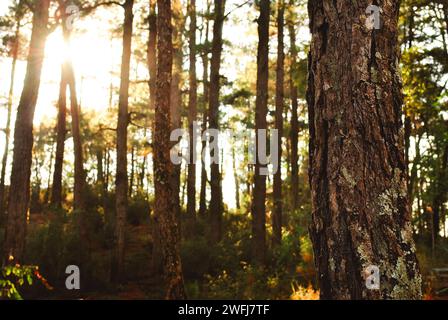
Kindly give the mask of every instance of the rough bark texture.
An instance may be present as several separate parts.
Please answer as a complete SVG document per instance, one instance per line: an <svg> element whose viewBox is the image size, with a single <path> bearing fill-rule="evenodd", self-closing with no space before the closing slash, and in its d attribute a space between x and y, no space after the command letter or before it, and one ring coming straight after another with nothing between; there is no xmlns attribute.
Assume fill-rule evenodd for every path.
<svg viewBox="0 0 448 320"><path fill-rule="evenodd" d="M299 132L298 117L298 89L296 81L297 77L297 63L298 57L296 43L296 38L294 24L294 22L289 21L288 28L290 40L290 58L291 60L289 86L290 84L291 112L290 151L291 150L290 158L291 162L291 182L292 204L293 209L297 209L299 205L299 175L298 152L298 136Z"/></svg>
<svg viewBox="0 0 448 320"><path fill-rule="evenodd" d="M26 232L26 222L30 196L30 180L32 159L33 137L33 121L40 84L40 79L44 55L46 39L48 34L47 27L49 11L49 0L40 0L36 2L33 17L33 23L27 67L22 94L19 103L15 125L14 138L14 147L8 207L7 221L4 244L4 252L3 263L9 263L20 262L23 256Z"/></svg>
<svg viewBox="0 0 448 320"><path fill-rule="evenodd" d="M285 9L283 0L278 0L277 25L278 33L277 38L278 42L277 55L276 78L276 94L275 123L275 127L278 131L278 138L277 142L279 147L278 150L278 171L274 174L273 191L274 210L272 216L273 240L273 245L280 245L282 237L282 176L281 164L282 154L283 118L284 98L284 63L285 59L284 48L284 13Z"/></svg>
<svg viewBox="0 0 448 320"><path fill-rule="evenodd" d="M123 281L124 276L124 262L125 232L126 218L128 207L128 180L127 167L128 139L127 132L129 120L128 102L129 98L129 80L132 42L133 22L133 10L134 0L126 0L124 6L123 40L120 87L119 96L119 104L117 128L117 158L116 181L116 214L114 226L114 236L112 257L111 280L115 282Z"/></svg>
<svg viewBox="0 0 448 320"><path fill-rule="evenodd" d="M257 131L261 129L267 129L267 122L268 84L269 72L268 68L269 54L269 32L270 10L270 0L260 0L260 15L258 19L258 30L259 40L257 58L257 75L256 94L255 127ZM260 169L267 166L261 164L257 151L254 178L254 184L252 204L252 256L255 263L264 265L266 256L266 176L260 174ZM258 151L260 142L257 136L256 147Z"/></svg>
<svg viewBox="0 0 448 320"><path fill-rule="evenodd" d="M180 299L185 298L182 270L179 252L179 231L176 217L177 209L173 199L177 190L173 190L172 177L174 173L174 167L170 159L170 133L171 123L170 100L172 64L173 56L171 14L171 5L169 0L158 0L158 14L157 18L158 28L158 39L157 44L158 52L163 54L158 53L155 120L154 145L154 167L155 201L154 213L157 231L159 235L167 288L166 299Z"/></svg>
<svg viewBox="0 0 448 320"><path fill-rule="evenodd" d="M220 76L221 58L223 42L222 36L224 20L225 0L215 0L214 3L215 17L213 31L211 66L209 97L209 129L215 129L219 130L219 104L220 82ZM221 175L219 165L219 163L211 163L211 176L210 180L211 190L211 198L209 208L209 213L211 221L211 236L210 238L213 243L219 242L222 237L222 219L223 211L222 194ZM211 150L211 159L213 156L213 150Z"/></svg>
<svg viewBox="0 0 448 320"><path fill-rule="evenodd" d="M17 62L20 44L20 39L21 17L17 16L16 24L16 28L14 38L14 42L12 50L12 62L10 78L10 86L8 95L7 110L7 116L5 132L5 144L2 159L2 167L0 177L0 224L2 223L5 206L5 184L6 170L8 162L9 151L10 143L11 119L12 113L12 108L14 93L14 86Z"/></svg>
<svg viewBox="0 0 448 320"><path fill-rule="evenodd" d="M196 140L194 140L194 131L193 124L196 120L197 114L197 90L196 67L196 0L190 0L189 7L190 24L189 37L189 58L190 62L189 75L189 107L188 105L189 134L190 156L189 154L190 163L188 167L187 194L187 213L190 218L196 215L196 166L194 156L196 152Z"/></svg>
<svg viewBox="0 0 448 320"><path fill-rule="evenodd" d="M366 10L371 1L327 1L318 0L308 2L312 40L309 59L309 85L307 94L309 113L310 137L310 180L313 207L312 224L310 229L322 299L421 299L421 278L416 257L407 198L406 175L406 165L404 157L404 133L402 127L402 99L398 60L397 24L399 11L399 1L385 0L376 2L381 9L381 28L377 30L368 28ZM371 265L379 267L381 277L380 290L368 290L366 284L366 269Z"/></svg>

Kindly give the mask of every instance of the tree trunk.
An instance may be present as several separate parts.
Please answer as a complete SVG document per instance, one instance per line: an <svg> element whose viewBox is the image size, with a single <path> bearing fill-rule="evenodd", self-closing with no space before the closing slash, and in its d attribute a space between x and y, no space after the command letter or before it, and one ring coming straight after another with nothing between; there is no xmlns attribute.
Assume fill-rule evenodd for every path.
<svg viewBox="0 0 448 320"><path fill-rule="evenodd" d="M313 245L322 299L421 299L421 278L415 252L408 201L406 181L407 175L403 144L401 79L399 73L397 27L399 8L399 1L382 1L381 28L377 30L367 26L366 10L370 1L338 2L337 8L327 1L317 0L308 2L312 39L309 58L309 83L307 96L309 112L310 138L310 177L313 211L310 233ZM380 269L380 290L372 290L367 288L373 265Z"/></svg>
<svg viewBox="0 0 448 320"><path fill-rule="evenodd" d="M181 90L181 86L183 63L182 38L183 38L182 30L184 29L185 20L182 11L182 5L180 0L172 0L173 39L173 67L171 87L171 130L180 129L182 125L181 122L182 99ZM180 213L181 213L180 196L180 189L181 185L180 183L182 164L174 165L174 173L172 177L172 181L174 190L173 200L177 209L176 215L180 224L181 220Z"/></svg>
<svg viewBox="0 0 448 320"><path fill-rule="evenodd" d="M124 6L123 42L121 72L121 79L119 95L119 104L117 128L117 157L116 180L116 215L114 223L114 243L112 257L111 280L118 283L124 279L124 256L126 216L128 208L128 189L127 160L127 141L128 143L127 131L129 120L128 108L130 67L131 55L133 24L133 10L134 0L126 0Z"/></svg>
<svg viewBox="0 0 448 320"><path fill-rule="evenodd" d="M62 208L62 178L63 168L64 154L66 135L66 115L67 111L66 107L67 99L66 93L68 84L67 79L67 71L64 63L61 68L61 76L59 93L58 106L58 110L56 132L56 148L55 163L53 177L51 204L57 208Z"/></svg>
<svg viewBox="0 0 448 320"><path fill-rule="evenodd" d="M222 36L224 20L225 0L215 0L214 2L215 18L213 30L212 52L210 81L209 98L209 129L214 129L219 130L219 104L220 82L220 76L221 58L223 42ZM211 178L210 182L211 188L211 197L209 211L211 222L211 239L212 243L216 243L220 241L222 237L222 221L223 209L222 196L221 175L219 167L219 163L215 163L211 162ZM215 157L211 148L211 158ZM215 152L219 152L217 149Z"/></svg>
<svg viewBox="0 0 448 320"><path fill-rule="evenodd" d="M157 61L157 78L155 114L154 151L154 174L155 196L154 217L160 241L163 260L165 278L167 283L166 299L180 299L185 298L185 294L179 250L179 230L176 217L177 209L173 199L177 190L173 189L172 179L174 172L174 167L170 159L171 103L171 91L173 52L171 15L171 0L158 0L158 14L157 18L158 30L158 37L157 46L158 50Z"/></svg>
<svg viewBox="0 0 448 320"><path fill-rule="evenodd" d="M195 134L193 125L196 120L197 114L197 90L196 67L196 0L190 0L189 7L190 22L189 39L189 55L190 59L189 78L189 111L188 115L189 125L189 137L190 153L189 158L190 162L188 166L187 195L187 215L193 218L196 214L196 166L195 162L196 144Z"/></svg>
<svg viewBox="0 0 448 320"><path fill-rule="evenodd" d="M284 49L284 11L285 9L283 0L279 0L278 3L277 22L278 34L276 78L276 98L275 121L275 126L278 131L278 169L274 176L273 194L274 210L272 217L273 239L273 245L280 245L282 237L282 185L281 168L282 152L283 120L284 96L284 62L285 58Z"/></svg>
<svg viewBox="0 0 448 320"><path fill-rule="evenodd" d="M132 143L131 150L131 170L129 180L128 197L132 199L134 187L135 173L135 159L136 147L133 141Z"/></svg>
<svg viewBox="0 0 448 320"><path fill-rule="evenodd" d="M5 182L6 170L8 163L8 159L10 143L11 121L12 111L12 107L14 95L14 84L15 80L16 68L20 44L20 36L21 18L18 17L16 23L16 29L14 37L14 45L12 51L12 64L10 78L10 84L8 96L7 109L7 116L5 132L5 144L2 159L2 168L0 176L0 223L2 223L5 206Z"/></svg>
<svg viewBox="0 0 448 320"><path fill-rule="evenodd" d="M236 162L235 146L234 144L232 147L232 167L234 176L235 188L235 201L236 207L239 211L241 209L240 198L240 184ZM234 141L234 143L235 145L236 141Z"/></svg>
<svg viewBox="0 0 448 320"><path fill-rule="evenodd" d="M157 65L156 63L157 59L156 51L157 39L157 19L156 8L157 0L150 0L150 11L148 21L149 19L149 30L148 53L148 67L150 75L150 79L149 86L150 92L149 107L152 112L155 108L155 93L156 87Z"/></svg>
<svg viewBox="0 0 448 320"><path fill-rule="evenodd" d="M296 81L297 77L297 63L298 57L296 43L296 37L294 23L290 21L288 25L290 41L290 57L291 61L290 72L290 86L291 108L292 108L291 115L291 129L290 133L291 155L291 188L293 209L297 209L299 205L299 176L298 153L298 136L299 132L298 119L298 89Z"/></svg>
<svg viewBox="0 0 448 320"><path fill-rule="evenodd" d="M80 251L83 255L83 264L87 262L84 258L89 259L90 249L87 221L86 203L85 202L86 174L84 168L84 162L83 149L80 128L80 105L78 102L76 87L76 81L72 61L68 59L65 63L65 67L67 71L67 81L70 94L71 129L72 133L74 150L74 192L73 209L77 214L78 232L80 240ZM71 31L66 28L65 22L63 22L63 34L65 43L69 43Z"/></svg>
<svg viewBox="0 0 448 320"><path fill-rule="evenodd" d="M205 28L205 43L203 48L204 52L202 53L203 69L203 107L202 130L203 133L207 128L207 122L208 118L207 111L207 105L209 101L209 56L208 58L209 51L208 47L209 37L209 28L210 20L207 18L210 13L210 4L209 0L207 0L207 6ZM201 173L200 192L199 215L204 216L206 212L207 208L206 199L207 175L206 167L204 160L202 156L206 149L206 141L203 140L201 143Z"/></svg>
<svg viewBox="0 0 448 320"><path fill-rule="evenodd" d="M4 253L3 264L19 262L22 260L24 251L26 231L26 222L30 196L30 180L32 159L33 137L33 121L40 84L40 79L44 55L46 39L48 34L47 28L49 11L49 0L38 0L34 6L33 23L28 61L23 90L18 107L14 133L14 147L8 208L7 221L4 244Z"/></svg>
<svg viewBox="0 0 448 320"><path fill-rule="evenodd" d="M47 187L44 194L43 204L46 206L48 205L49 201L50 193L52 178L53 170L53 165L55 146L53 140L51 143L50 155L50 159L48 167L48 172Z"/></svg>
<svg viewBox="0 0 448 320"><path fill-rule="evenodd" d="M440 233L440 228L441 216L443 212L443 206L446 201L446 197L447 191L445 187L447 176L448 154L448 144L444 149L442 156L441 167L440 165L438 176L435 181L436 187L436 194L433 201L432 226L433 224L433 240L434 244L437 244ZM444 229L445 227L444 223L443 225Z"/></svg>
<svg viewBox="0 0 448 320"><path fill-rule="evenodd" d="M257 64L256 105L255 126L256 132L267 129L267 124L268 82L269 72L268 68L269 40L270 0L260 0L260 15L258 19L258 32L259 40L257 58ZM256 143L256 148L257 152L254 176L254 184L252 204L252 231L253 235L252 242L252 255L254 263L261 265L265 264L266 251L266 176L259 171L266 166L262 164L257 153L261 144L266 143L259 140L257 133Z"/></svg>

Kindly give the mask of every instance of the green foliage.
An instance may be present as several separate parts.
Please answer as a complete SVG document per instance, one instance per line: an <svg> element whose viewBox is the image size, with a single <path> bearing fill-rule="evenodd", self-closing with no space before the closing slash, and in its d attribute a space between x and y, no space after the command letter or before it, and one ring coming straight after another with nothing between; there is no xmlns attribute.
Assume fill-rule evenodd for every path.
<svg viewBox="0 0 448 320"><path fill-rule="evenodd" d="M22 296L19 292L19 288L27 285L31 286L33 283L33 279L37 279L46 285L48 289L51 289L44 278L40 275L38 266L22 266L17 264L15 265L8 265L0 269L0 300L2 299L23 300Z"/></svg>

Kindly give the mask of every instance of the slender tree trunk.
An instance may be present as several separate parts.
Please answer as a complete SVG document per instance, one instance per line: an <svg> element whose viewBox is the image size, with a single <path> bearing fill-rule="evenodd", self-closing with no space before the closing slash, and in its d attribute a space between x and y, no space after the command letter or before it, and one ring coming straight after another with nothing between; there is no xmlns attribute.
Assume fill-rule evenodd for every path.
<svg viewBox="0 0 448 320"><path fill-rule="evenodd" d="M150 0L149 29L148 54L148 66L150 74L150 97L149 104L150 110L155 110L156 92L157 68L157 45L158 31L156 7L157 7L157 0ZM160 236L157 230L157 226L154 226L152 234L153 234L153 246L151 271L154 273L158 273L162 272L163 268L162 253Z"/></svg>
<svg viewBox="0 0 448 320"><path fill-rule="evenodd" d="M4 245L4 251L3 264L19 262L22 261L25 243L27 211L29 207L30 191L30 180L32 159L33 137L33 121L40 84L40 79L44 55L46 39L48 34L47 28L49 11L49 0L39 0L35 4L28 62L23 89L18 108L15 125L14 138L14 147L8 207L7 221Z"/></svg>
<svg viewBox="0 0 448 320"><path fill-rule="evenodd" d="M135 152L136 146L135 148L134 142L132 142L131 153L131 171L129 179L128 197L132 199L134 187L135 171Z"/></svg>
<svg viewBox="0 0 448 320"><path fill-rule="evenodd" d="M70 93L70 102L71 128L73 140L74 152L74 191L73 210L77 212L78 216L78 229L81 245L80 252L83 252L85 258L89 259L90 249L87 221L87 216L85 199L86 175L84 168L84 162L83 149L80 128L80 105L78 102L76 87L76 81L72 61L69 60L64 64L67 71L67 80ZM65 28L66 24L63 22L63 28L64 38L67 43L70 41L70 31ZM87 262L86 260L81 263Z"/></svg>
<svg viewBox="0 0 448 320"><path fill-rule="evenodd" d="M367 26L365 12L371 1L339 2L337 6L322 0L308 2L312 40L309 58L309 83L307 97L308 101L310 132L310 181L313 211L310 233L313 245L322 299L421 299L421 278L415 253L406 183L407 175L403 143L401 82L398 69L398 29L399 1L379 1L382 7L381 28L377 30ZM372 265L380 269L380 290L367 289L366 281L371 281Z"/></svg>
<svg viewBox="0 0 448 320"><path fill-rule="evenodd" d="M5 209L5 183L6 169L8 164L8 160L10 143L11 121L12 111L12 107L14 95L14 84L15 80L16 68L20 44L20 36L21 18L17 18L16 25L16 29L14 37L14 43L12 53L12 64L10 78L10 84L8 96L7 109L7 115L5 133L5 144L2 159L2 168L0 176L0 223L1 223Z"/></svg>
<svg viewBox="0 0 448 320"><path fill-rule="evenodd" d="M219 130L219 104L220 82L220 76L221 58L223 42L222 36L224 20L225 0L214 0L215 8L215 18L213 30L212 52L209 97L209 129L214 129ZM222 196L221 175L219 167L219 163L215 163L211 162L211 179L210 183L211 187L211 197L209 210L211 221L211 242L216 243L222 239L222 221L223 209ZM215 157L214 156L213 152L220 152L217 150L211 150L211 158Z"/></svg>
<svg viewBox="0 0 448 320"><path fill-rule="evenodd" d="M55 164L54 168L52 189L51 204L58 208L62 208L62 178L64 155L66 135L67 128L66 127L66 115L67 111L66 109L67 97L66 95L68 83L67 80L67 71L64 63L61 68L61 76L59 93L58 106L58 110L56 132L56 147Z"/></svg>
<svg viewBox="0 0 448 320"><path fill-rule="evenodd" d="M189 55L190 59L189 78L189 118L189 135L190 139L189 143L190 147L190 153L189 157L190 163L188 167L187 194L187 213L189 217L194 217L196 214L196 166L195 162L196 144L196 139L194 139L195 134L193 125L196 120L197 114L197 90L196 67L196 0L190 0L189 7L190 24L189 37Z"/></svg>
<svg viewBox="0 0 448 320"><path fill-rule="evenodd" d="M267 129L267 123L268 83L269 69L268 71L269 38L270 4L270 0L260 0L260 15L258 19L258 30L259 40L257 58L257 85L255 125L256 131ZM261 173L261 168L267 167L261 163L258 153L261 144L263 144L267 141L260 141L257 133L256 144L257 151L254 178L254 184L252 204L252 231L253 235L252 242L252 256L255 264L262 265L265 263L266 249L266 176Z"/></svg>
<svg viewBox="0 0 448 320"><path fill-rule="evenodd" d="M180 0L172 0L173 37L173 67L171 87L171 130L180 129L182 125L181 121L182 105L181 85L182 77L183 62L182 41L183 37L182 30L184 29L185 19L182 12L182 5ZM180 196L181 180L181 176L182 164L174 165L174 172L172 179L173 187L175 191L173 199L177 209L177 217L180 224L181 220L180 214L181 212Z"/></svg>
<svg viewBox="0 0 448 320"><path fill-rule="evenodd" d="M116 282L121 282L124 278L124 262L125 232L126 216L128 208L128 186L127 163L127 141L128 143L127 131L129 120L128 104L129 96L129 84L131 55L132 51L133 11L134 0L126 0L124 6L123 41L123 46L121 70L121 78L119 98L119 108L117 128L117 157L116 190L116 215L114 223L114 244L112 256L111 281Z"/></svg>
<svg viewBox="0 0 448 320"><path fill-rule="evenodd" d="M52 179L54 154L55 148L54 142L51 143L50 155L50 159L48 168L48 172L47 187L44 196L43 203L45 206L48 205L49 201L51 186Z"/></svg>
<svg viewBox="0 0 448 320"><path fill-rule="evenodd" d="M443 212L443 206L446 201L446 197L447 191L444 185L445 185L448 176L447 172L448 158L448 144L444 149L442 156L442 161L438 176L435 182L437 184L436 189L436 194L433 201L433 212L432 216L433 222L433 239L434 237L433 243L437 244L440 233L440 228L441 216Z"/></svg>
<svg viewBox="0 0 448 320"><path fill-rule="evenodd" d="M203 69L203 107L202 130L203 133L207 128L207 122L208 118L207 111L207 105L209 101L209 56L208 58L209 51L208 47L209 37L209 30L210 20L207 18L210 13L210 4L209 0L207 0L207 5L205 29L205 37L204 52L202 53ZM203 217L205 214L207 209L206 198L207 174L205 162L202 156L206 149L206 142L204 139L201 143L201 173L200 192L199 215Z"/></svg>
<svg viewBox="0 0 448 320"><path fill-rule="evenodd" d="M171 14L171 0L157 0L158 14L157 18L158 30L158 37L157 46L158 50L157 61L157 76L154 143L154 168L155 202L154 213L157 231L160 241L167 288L166 299L181 299L186 297L184 287L182 270L179 251L179 244L180 238L178 224L176 217L177 208L173 200L177 191L173 187L172 178L174 174L174 167L170 158L171 100L171 86L173 55Z"/></svg>
<svg viewBox="0 0 448 320"><path fill-rule="evenodd" d="M104 189L104 171L103 167L104 157L103 158L104 153L102 147L98 147L98 150L96 150L97 168L97 182L101 189Z"/></svg>
<svg viewBox="0 0 448 320"><path fill-rule="evenodd" d="M296 37L294 23L290 21L288 25L290 41L290 57L291 61L290 72L290 86L291 108L292 108L291 115L291 129L290 133L291 155L291 188L293 209L297 209L299 205L299 175L298 152L298 136L299 132L298 119L298 89L296 81L297 77L297 61L298 59L296 43Z"/></svg>
<svg viewBox="0 0 448 320"><path fill-rule="evenodd" d="M276 71L276 98L275 121L275 126L278 131L278 138L277 142L279 147L278 150L278 169L274 176L273 194L274 210L272 217L273 237L273 245L280 245L282 238L282 179L281 175L282 151L283 121L284 97L284 62L285 58L284 49L284 13L285 9L283 0L279 0L278 3L277 22L278 34L277 64Z"/></svg>
<svg viewBox="0 0 448 320"><path fill-rule="evenodd" d="M156 62L157 62L156 48L157 42L157 19L156 8L157 0L150 0L149 26L149 30L148 53L148 65L150 76L149 88L150 90L150 97L149 104L150 110L155 110L155 94L156 86L157 66Z"/></svg>
<svg viewBox="0 0 448 320"><path fill-rule="evenodd" d="M235 146L232 146L232 165L234 177L235 185L235 199L236 207L239 211L241 209L240 198L240 182L239 180L236 162Z"/></svg>

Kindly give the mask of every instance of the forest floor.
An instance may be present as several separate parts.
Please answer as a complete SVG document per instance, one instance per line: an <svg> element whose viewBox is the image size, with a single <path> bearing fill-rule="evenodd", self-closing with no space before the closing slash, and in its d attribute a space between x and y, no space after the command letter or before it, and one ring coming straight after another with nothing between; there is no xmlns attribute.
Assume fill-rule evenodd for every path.
<svg viewBox="0 0 448 320"><path fill-rule="evenodd" d="M64 283L60 281L55 287L60 287L52 292L48 292L42 297L39 293L39 298L60 299L110 300L133 300L162 299L164 290L163 280L160 275L150 275L152 259L152 247L151 230L149 224L143 224L138 226L128 225L126 244L126 267L127 273L125 282L117 287L112 286L108 281L109 275L108 275L110 256L110 249L100 245L95 246L93 256L95 256L95 268L94 277L99 280L97 284L88 283L89 290L73 291L68 291L63 288ZM432 300L448 300L448 290L439 295L435 294L435 290L430 288L440 288L441 284L437 283L438 279L433 278L431 283L431 270L435 268L444 268L448 267L448 254L438 255L435 259L432 254L431 250L421 244L417 246L425 287L425 299ZM32 233L45 229L48 225L49 219L48 215L40 214L32 214L29 228ZM35 298L35 294L32 294L31 298Z"/></svg>

